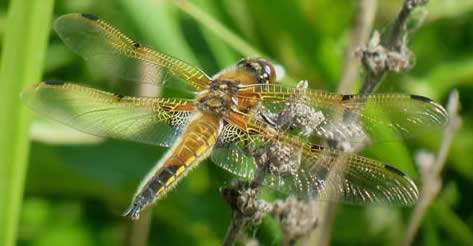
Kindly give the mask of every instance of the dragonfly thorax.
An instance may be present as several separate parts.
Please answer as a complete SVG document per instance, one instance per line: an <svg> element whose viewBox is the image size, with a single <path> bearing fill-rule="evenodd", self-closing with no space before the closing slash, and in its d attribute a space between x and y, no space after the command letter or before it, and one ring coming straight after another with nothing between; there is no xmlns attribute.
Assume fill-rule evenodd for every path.
<svg viewBox="0 0 473 246"><path fill-rule="evenodd" d="M236 105L237 103L236 93L238 92L238 88L237 83L230 81L218 79L213 79L209 84L209 89L205 90L198 98L198 107L201 111L206 112L212 112L220 115L225 114L230 110L232 106Z"/></svg>

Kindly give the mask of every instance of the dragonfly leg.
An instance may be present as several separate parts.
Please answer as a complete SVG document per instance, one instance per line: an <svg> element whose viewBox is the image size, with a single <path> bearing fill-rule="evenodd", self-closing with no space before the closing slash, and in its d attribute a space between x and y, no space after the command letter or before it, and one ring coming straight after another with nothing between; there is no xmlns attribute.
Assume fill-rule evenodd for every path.
<svg viewBox="0 0 473 246"><path fill-rule="evenodd" d="M260 109L259 108L258 113L263 120L274 128L278 127L277 126L277 124L274 119L276 117L270 113L262 109Z"/></svg>

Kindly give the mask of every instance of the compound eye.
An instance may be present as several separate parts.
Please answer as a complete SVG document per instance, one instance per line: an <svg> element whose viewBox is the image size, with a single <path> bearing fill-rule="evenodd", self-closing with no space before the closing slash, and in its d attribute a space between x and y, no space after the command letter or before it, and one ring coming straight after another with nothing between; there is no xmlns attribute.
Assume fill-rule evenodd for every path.
<svg viewBox="0 0 473 246"><path fill-rule="evenodd" d="M272 64L264 60L260 60L260 66L261 64L263 74L265 74L264 77L265 75L268 79L265 81L268 83L275 83L276 79L276 74L275 69Z"/></svg>
<svg viewBox="0 0 473 246"><path fill-rule="evenodd" d="M250 64L251 62L250 63L250 58L245 58L241 59L237 64L237 67L246 67L251 68Z"/></svg>
<svg viewBox="0 0 473 246"><path fill-rule="evenodd" d="M275 83L276 79L276 75L275 68L270 63L265 60L261 58L247 58L240 60L237 65L240 68L244 68L248 71L251 71L254 75L259 83Z"/></svg>

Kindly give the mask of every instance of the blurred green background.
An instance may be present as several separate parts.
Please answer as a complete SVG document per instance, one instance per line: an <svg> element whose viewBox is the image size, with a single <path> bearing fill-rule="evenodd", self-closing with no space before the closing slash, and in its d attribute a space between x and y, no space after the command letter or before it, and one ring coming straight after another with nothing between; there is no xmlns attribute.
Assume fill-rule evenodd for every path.
<svg viewBox="0 0 473 246"><path fill-rule="evenodd" d="M30 152L21 154L29 157L23 202L21 206L17 245L31 246L78 245L123 245L129 240L131 223L120 215L128 205L141 179L165 152L165 148L121 141L100 139L80 134L56 123L37 117L32 124L32 140ZM470 190L473 186L473 95L473 0L436 0L413 14L414 26L426 10L427 14L419 29L413 30L409 44L416 56L416 67L407 73L389 75L378 92L403 92L427 96L445 105L450 89L459 88L463 126L454 139L442 177L444 186L438 198L427 212L415 241L415 245L465 245L473 241L473 200ZM273 61L282 64L293 80L308 79L312 88L335 91L340 77L344 54L355 12L355 1L311 0L286 1L251 0L191 0L193 4ZM53 19L66 13L81 12L93 13L142 43L195 65L211 75L250 54L252 50L237 50L173 4L163 0L63 0L54 2ZM219 196L218 188L230 182L233 177L208 161L204 161L170 193L152 207L153 210L148 245L220 245L231 217L230 209ZM402 237L412 208L394 208L339 206L332 233L332 245L396 245ZM58 79L95 85L105 82L83 59L68 50L52 29L48 28L49 40L44 61L43 79ZM418 169L414 163L414 154L421 149L436 152L440 137L436 134L407 140L377 144L366 149L362 154L391 164L405 171L419 183ZM401 0L379 0L375 26L382 34L387 32L401 5ZM259 228L250 229L248 236L257 238L264 245L280 245L281 234L275 221L268 216ZM0 5L0 36L2 41L9 28L6 22L9 1L1 0ZM14 94L15 107L24 107Z"/></svg>

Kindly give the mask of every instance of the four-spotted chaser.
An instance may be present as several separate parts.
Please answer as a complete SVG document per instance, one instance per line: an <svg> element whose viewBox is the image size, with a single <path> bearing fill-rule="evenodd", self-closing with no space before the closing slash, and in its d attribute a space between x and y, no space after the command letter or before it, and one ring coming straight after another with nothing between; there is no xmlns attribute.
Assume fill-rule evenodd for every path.
<svg viewBox="0 0 473 246"><path fill-rule="evenodd" d="M384 163L316 144L314 135L329 140L356 142L363 135L375 141L385 139L388 131L395 137L411 136L435 131L443 127L447 120L446 111L438 104L423 96L399 94L342 95L309 89L305 86L291 87L276 84L276 72L274 66L260 58L244 58L234 66L210 77L200 70L180 60L148 48L126 36L110 25L95 16L88 14L69 14L56 19L55 30L66 45L83 57L119 78L141 84L150 84L158 88L166 86L177 88L185 86L192 91L193 98L141 97L108 92L72 83L60 81L45 81L24 90L21 96L24 103L40 113L86 133L95 135L169 147L169 151L156 165L139 187L130 207L124 214L136 219L144 207L161 197L202 160L209 156L213 162L236 175L249 179L253 177L261 159L270 160L271 167L265 169L265 185L290 194L315 196L323 200L337 200L356 204L379 203L393 205L410 205L416 202L419 192L413 181L399 170ZM351 123L338 119L347 112L355 119Z"/></svg>

